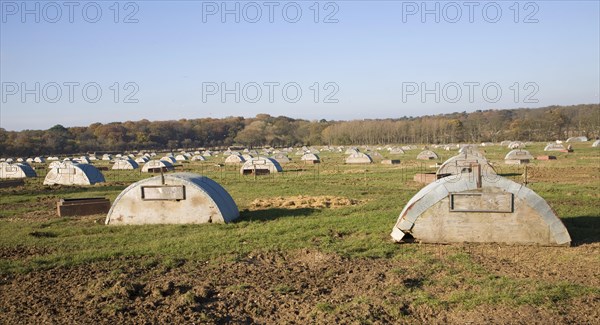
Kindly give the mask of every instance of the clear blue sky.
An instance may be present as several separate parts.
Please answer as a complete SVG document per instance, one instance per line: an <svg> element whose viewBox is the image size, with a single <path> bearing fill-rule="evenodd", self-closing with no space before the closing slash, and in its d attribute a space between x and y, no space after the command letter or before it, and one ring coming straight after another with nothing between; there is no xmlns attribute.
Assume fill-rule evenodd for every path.
<svg viewBox="0 0 600 325"><path fill-rule="evenodd" d="M158 120L207 117L248 116L264 113L310 119L343 119L390 118L495 108L535 107L599 102L600 76L600 1L552 1L518 2L518 18L514 1L476 2L471 17L467 3L429 2L422 8L421 1L319 1L319 23L315 23L314 1L273 2L273 22L269 22L269 5L258 1L263 16L257 17L254 3L229 1L226 5L231 9L239 4L240 23L236 23L234 13L221 17L221 1L137 1L126 7L126 2L120 2L117 17L113 1L77 2L71 18L68 5L58 2L62 15L57 17L57 8L44 2L28 1L22 9L20 1L1 1L0 56L2 90L0 126L8 130L46 129L54 125L85 126L90 123L147 119ZM240 83L240 102L236 103L231 93L221 100L221 83L234 90L236 81ZM289 86L287 98L282 93L282 86L291 81L302 88L302 96L294 104L295 88ZM272 103L269 99L266 82L276 82ZM101 88L102 95L97 102L87 103L95 97L95 84ZM65 83L75 82L72 104ZM135 103L124 103L126 95L135 90ZM325 96L335 91L334 103L324 103ZM315 91L310 88L319 82L318 104L314 102ZM118 103L114 103L114 83L119 83ZM254 82L261 86L262 96L257 100ZM96 83L88 88L87 98L81 93L86 83ZM296 19L296 6L303 11L296 23L287 22ZM422 99L423 85L433 91ZM134 82L137 87L122 88L127 82ZM138 22L123 23L129 15ZM328 15L337 22L323 23ZM96 18L96 3L103 13ZM434 12L421 17L424 8ZM55 96L58 84L63 97ZM469 89L474 89L472 101L468 97ZM481 91L487 83L487 96ZM457 85L463 97L457 98ZM40 95L39 104L35 98L36 91ZM457 17L457 6L463 15ZM29 11L23 18L23 8ZM324 89L327 82L335 83Z"/></svg>

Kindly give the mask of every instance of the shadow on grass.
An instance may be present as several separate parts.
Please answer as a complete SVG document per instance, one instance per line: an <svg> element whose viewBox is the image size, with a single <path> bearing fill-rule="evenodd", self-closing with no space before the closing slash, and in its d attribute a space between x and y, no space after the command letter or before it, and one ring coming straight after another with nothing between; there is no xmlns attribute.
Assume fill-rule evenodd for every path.
<svg viewBox="0 0 600 325"><path fill-rule="evenodd" d="M300 168L291 169L287 169L286 168L285 173L291 173L304 172L313 171L310 169L304 169L300 167Z"/></svg>
<svg viewBox="0 0 600 325"><path fill-rule="evenodd" d="M317 211L317 209L309 208L290 209L274 208L267 208L269 209L251 211L245 210L240 212L240 218L237 220L241 222L246 221L268 221L275 220L280 218L295 217L308 216L312 214Z"/></svg>
<svg viewBox="0 0 600 325"><path fill-rule="evenodd" d="M564 218L562 220L570 234L572 241L572 246L577 246L583 244L593 243L600 242L600 216L577 216L579 217Z"/></svg>
<svg viewBox="0 0 600 325"><path fill-rule="evenodd" d="M500 173L497 175L504 177L510 177L521 176L524 174L520 173Z"/></svg>

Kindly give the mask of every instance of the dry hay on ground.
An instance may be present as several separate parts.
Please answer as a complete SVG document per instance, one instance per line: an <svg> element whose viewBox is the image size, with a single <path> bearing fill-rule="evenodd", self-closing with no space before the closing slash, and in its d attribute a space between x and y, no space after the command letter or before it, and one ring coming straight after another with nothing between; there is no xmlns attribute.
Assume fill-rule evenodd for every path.
<svg viewBox="0 0 600 325"><path fill-rule="evenodd" d="M259 210L267 208L285 208L289 209L308 208L338 208L348 206L353 206L362 203L362 201L343 197L327 196L301 196L268 198L256 199L250 203L249 210Z"/></svg>
<svg viewBox="0 0 600 325"><path fill-rule="evenodd" d="M355 168L351 168L343 167L339 168L335 167L337 168L322 168L319 172L320 175L328 175L341 174L345 175L350 174L362 174L369 173L369 171L365 169Z"/></svg>

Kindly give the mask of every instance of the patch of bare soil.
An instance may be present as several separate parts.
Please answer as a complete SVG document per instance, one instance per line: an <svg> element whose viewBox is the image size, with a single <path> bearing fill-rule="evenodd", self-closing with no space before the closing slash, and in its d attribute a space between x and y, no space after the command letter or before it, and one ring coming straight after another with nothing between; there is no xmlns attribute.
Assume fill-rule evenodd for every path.
<svg viewBox="0 0 600 325"><path fill-rule="evenodd" d="M18 245L13 247L0 247L0 259L15 260L21 260L26 259L32 257L46 255L52 253L52 250L46 247L40 246L26 246Z"/></svg>
<svg viewBox="0 0 600 325"><path fill-rule="evenodd" d="M284 208L288 209L309 208L337 208L357 205L362 203L362 201L343 197L329 196L304 196L287 197L281 197L256 199L250 203L249 210L259 210L267 208Z"/></svg>
<svg viewBox="0 0 600 325"><path fill-rule="evenodd" d="M48 220L57 217L56 206L56 202L60 199L56 196L50 195L51 196L38 197L33 201L4 204L0 204L0 209L7 210L23 210L24 212L9 218L4 218L4 220L15 221L17 220L42 221Z"/></svg>
<svg viewBox="0 0 600 325"><path fill-rule="evenodd" d="M566 281L582 285L590 285L600 288L600 243L584 244L576 248L568 247L546 247L542 248L535 246L516 246L492 244L473 245L468 249L474 261L486 268L498 274L518 278L528 279L533 277L540 280L552 282Z"/></svg>
<svg viewBox="0 0 600 325"><path fill-rule="evenodd" d="M577 247L550 247L497 244L492 243L487 244L464 243L451 245L455 249L465 253L472 259L473 263L499 276L508 276L512 278L527 279L534 279L551 283L565 281L575 284L600 287L600 243L583 244ZM423 245L424 249L434 255L447 253L441 253L446 245Z"/></svg>
<svg viewBox="0 0 600 325"><path fill-rule="evenodd" d="M597 184L600 180L600 167L586 167L582 166L562 167L549 167L536 166L532 167L529 167L527 173L528 181L535 182L561 183L584 184Z"/></svg>
<svg viewBox="0 0 600 325"><path fill-rule="evenodd" d="M565 301L540 305L480 304L468 309L446 304L439 306L416 301L414 292L423 292L419 297L456 290L469 290L471 285L468 281L458 282L455 287L431 283L422 276L431 270L421 260L344 258L338 255L306 250L285 253L254 253L236 261L224 262L181 262L168 267L143 259L119 259L70 268L60 268L23 274L5 275L0 278L0 323L57 323L61 324L118 323L153 324L157 323L250 324L308 323L329 324L389 323L460 324L596 324L600 318L600 298L588 294ZM472 250L459 246L442 249L438 258L445 263L454 263L450 253L454 248L474 257L480 256L485 269L509 276L527 276L533 279L545 280L546 265L532 266L554 254L560 256L547 263L560 263L549 270L548 279L577 280L588 286L597 283L597 273L590 273L589 267L598 269L597 255L591 264L569 265L569 254L554 251L537 256L526 250L517 255L510 254L510 247L499 248L485 245ZM438 247L430 246L424 248L434 254ZM598 253L600 246L586 248ZM528 257L527 266L518 266ZM571 248L576 254L580 247Z"/></svg>

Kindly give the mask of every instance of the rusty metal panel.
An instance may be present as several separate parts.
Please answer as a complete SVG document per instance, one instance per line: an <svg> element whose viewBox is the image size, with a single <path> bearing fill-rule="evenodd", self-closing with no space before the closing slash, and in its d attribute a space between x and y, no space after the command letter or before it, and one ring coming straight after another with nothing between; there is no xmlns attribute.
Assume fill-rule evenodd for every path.
<svg viewBox="0 0 600 325"><path fill-rule="evenodd" d="M25 184L23 180L24 179L14 179L10 180L4 180L0 181L0 188L6 188L11 187L24 186Z"/></svg>
<svg viewBox="0 0 600 325"><path fill-rule="evenodd" d="M108 212L111 206L110 201L104 198L81 198L77 199L62 199L57 202L57 212L58 216L62 217L67 216L81 216L97 214L103 214Z"/></svg>
<svg viewBox="0 0 600 325"><path fill-rule="evenodd" d="M141 186L141 199L145 201L168 200L175 200L177 201L186 199L186 193L184 185L149 185L145 186Z"/></svg>
<svg viewBox="0 0 600 325"><path fill-rule="evenodd" d="M510 213L514 212L514 197L512 193L492 193L470 192L465 192L461 193L451 193L449 196L450 212L477 212L500 213Z"/></svg>
<svg viewBox="0 0 600 325"><path fill-rule="evenodd" d="M75 175L76 174L76 170L75 168L71 168L67 167L68 168L58 168L58 174L71 174Z"/></svg>

